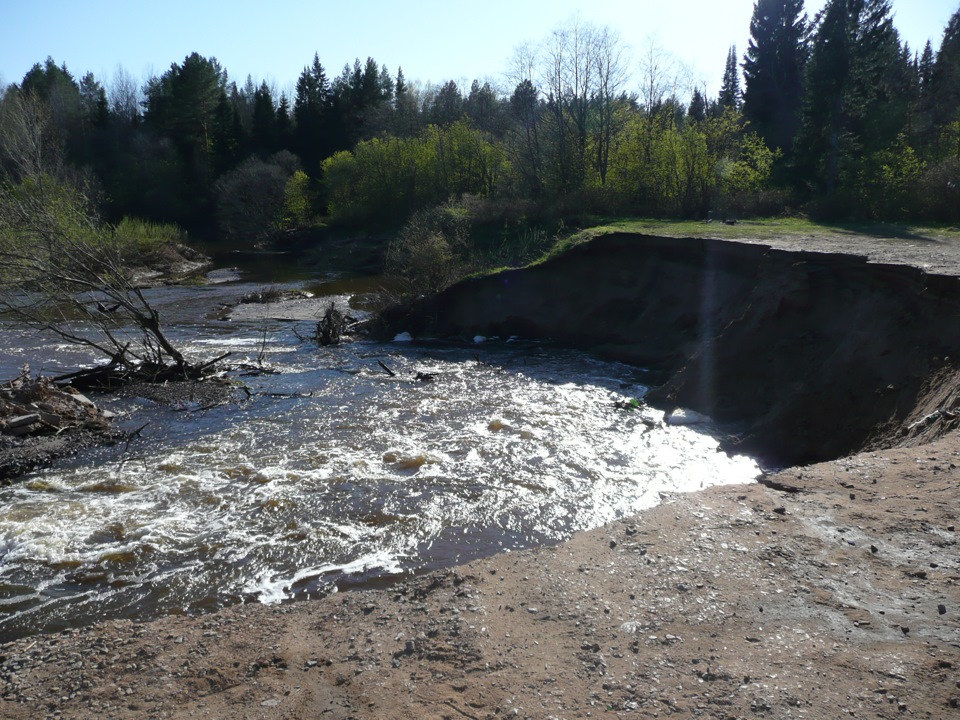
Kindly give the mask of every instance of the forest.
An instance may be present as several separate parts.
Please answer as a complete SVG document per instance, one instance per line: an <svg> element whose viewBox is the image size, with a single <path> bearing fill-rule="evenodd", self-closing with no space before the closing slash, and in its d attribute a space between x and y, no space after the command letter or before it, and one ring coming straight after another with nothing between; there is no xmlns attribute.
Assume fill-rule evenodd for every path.
<svg viewBox="0 0 960 720"><path fill-rule="evenodd" d="M121 69L109 83L88 72L79 77L51 57L33 66L19 82L0 89L0 151L5 204L42 192L112 228L133 227L165 237L181 237L183 230L236 247L255 247L285 237L306 237L328 228L363 230L444 224L434 209L455 207L470 220L492 223L571 222L588 215L721 219L802 214L823 221L915 221L953 223L960 220L960 9L950 18L938 47L911 48L900 40L888 0L830 0L816 17L807 17L801 0L756 0L746 52L730 47L717 97L685 84L653 47L636 63L615 30L572 21L515 52L509 76L499 87L476 79L467 89L453 81L425 87L369 57L330 74L316 53L298 77L293 98L249 77L238 85L216 59L193 53L141 85ZM526 225L512 234L514 240L531 231ZM445 234L454 245L460 230Z"/></svg>

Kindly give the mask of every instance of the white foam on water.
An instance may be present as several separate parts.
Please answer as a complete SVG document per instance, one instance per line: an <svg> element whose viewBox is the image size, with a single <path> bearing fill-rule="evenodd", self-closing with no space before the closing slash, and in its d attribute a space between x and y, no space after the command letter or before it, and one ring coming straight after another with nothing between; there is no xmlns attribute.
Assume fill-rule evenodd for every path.
<svg viewBox="0 0 960 720"><path fill-rule="evenodd" d="M275 604L294 597L292 588L303 581L316 579L331 574L353 575L366 573L372 570L379 570L385 573L398 573L403 570L398 557L387 551L381 550L342 564L326 564L303 569L288 576L267 570L244 586L244 591L257 597L259 601L265 604Z"/></svg>

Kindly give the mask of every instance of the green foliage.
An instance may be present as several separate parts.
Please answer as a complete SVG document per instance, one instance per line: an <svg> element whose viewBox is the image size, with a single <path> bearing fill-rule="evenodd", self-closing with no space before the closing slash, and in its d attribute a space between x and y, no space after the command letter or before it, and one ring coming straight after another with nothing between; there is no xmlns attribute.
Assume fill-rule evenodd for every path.
<svg viewBox="0 0 960 720"><path fill-rule="evenodd" d="M610 182L611 189L622 197L621 206L639 214L656 213L682 217L704 217L711 208L721 213L742 212L751 205L750 198L769 186L772 166L779 154L767 147L755 133L745 133L743 118L737 110L729 109L720 115L698 122L674 123L672 116L639 114L631 120L614 154Z"/></svg>
<svg viewBox="0 0 960 720"><path fill-rule="evenodd" d="M404 293L411 296L433 293L443 289L472 272L470 230L467 216L462 207L451 203L415 213L403 227L396 238L390 243L386 258L385 268L387 275L403 288Z"/></svg>
<svg viewBox="0 0 960 720"><path fill-rule="evenodd" d="M169 246L183 244L186 240L186 234L181 228L174 224L155 223L137 218L125 217L113 228L114 238L124 259L132 261L154 254Z"/></svg>
<svg viewBox="0 0 960 720"><path fill-rule="evenodd" d="M918 191L922 199L922 213L923 217L943 222L960 222L960 157L950 157L928 165L921 179Z"/></svg>
<svg viewBox="0 0 960 720"><path fill-rule="evenodd" d="M495 192L505 166L503 151L465 120L444 127L432 125L415 138L382 137L359 143L353 152L339 152L326 160L323 167L324 184L330 217L341 223L372 223L386 225L397 223L417 209L445 202L449 198L467 194L490 195Z"/></svg>
<svg viewBox="0 0 960 720"><path fill-rule="evenodd" d="M742 136L734 158L722 158L718 165L720 185L718 189L723 201L720 205L725 205L736 215L749 214L751 208L756 206L757 200L769 185L774 162L781 156L781 150L771 150L757 134L751 132Z"/></svg>
<svg viewBox="0 0 960 720"><path fill-rule="evenodd" d="M919 214L921 199L919 195L920 182L925 170L925 164L907 143L905 135L901 135L890 147L862 158L856 169L856 177L849 180L846 184L854 188L859 217L877 221L892 217L912 217Z"/></svg>
<svg viewBox="0 0 960 720"><path fill-rule="evenodd" d="M312 224L314 212L313 210L314 200L309 176L303 170L297 170L289 179L284 189L282 228L287 229L305 228Z"/></svg>
<svg viewBox="0 0 960 720"><path fill-rule="evenodd" d="M237 246L258 246L270 239L282 225L288 183L295 174L297 167L296 158L289 153L283 152L275 155L265 161L255 157L249 158L236 168L222 176L215 185L217 218L222 238Z"/></svg>
<svg viewBox="0 0 960 720"><path fill-rule="evenodd" d="M638 75L615 31L574 20L558 28L529 52L518 52L512 93L505 94L480 81L424 88L368 58L347 64L339 75L328 74L316 53L302 71L291 99L250 78L240 89L216 60L193 53L146 82L141 97L134 81L122 74L110 88L89 73L75 76L48 57L0 96L0 143L5 168L21 179L85 175L96 179L103 212L113 220L133 216L160 222L175 221L200 233L212 230L214 211L223 234L239 244L263 243L278 230L309 226L325 212L336 222L396 227L417 210L469 196L536 204L568 219L590 212L633 212L681 217L782 211L795 201L826 217L956 217L954 160L960 160L960 10L950 18L938 51L929 42L918 56L902 44L893 23L890 0L828 0L812 24L805 19L802 0L756 0L750 25L750 44L743 58L743 102L735 47L727 54L720 97L709 98L697 89L689 99L669 90L678 85L652 50L639 87L628 80ZM266 158L281 150L295 151L306 172L295 174Z"/></svg>
<svg viewBox="0 0 960 720"><path fill-rule="evenodd" d="M45 174L29 177L16 184L6 183L0 186L0 267L5 282L17 285L31 283L41 278L52 258L56 255L58 239L65 237L82 247L96 247L101 237L87 197L74 185Z"/></svg>

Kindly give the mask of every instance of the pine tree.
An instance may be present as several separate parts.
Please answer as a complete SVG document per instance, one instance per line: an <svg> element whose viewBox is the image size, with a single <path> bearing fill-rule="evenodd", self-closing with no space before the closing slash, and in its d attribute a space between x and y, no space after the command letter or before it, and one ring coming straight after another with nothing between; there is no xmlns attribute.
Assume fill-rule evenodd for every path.
<svg viewBox="0 0 960 720"><path fill-rule="evenodd" d="M802 183L815 185L831 193L845 174L848 179L855 175L857 163L869 154L889 147L905 127L908 101L902 94L906 71L898 34L892 24L890 0L830 0L818 16L806 78L807 92L797 144L797 165Z"/></svg>
<svg viewBox="0 0 960 720"><path fill-rule="evenodd" d="M498 133L499 102L494 91L487 81L481 85L478 80L474 80L471 85L470 93L464 101L464 113L472 119L477 128L490 133Z"/></svg>
<svg viewBox="0 0 960 720"><path fill-rule="evenodd" d="M950 19L946 28L931 74L931 84L932 94L935 98L935 120L940 127L952 122L960 121L960 9L958 9Z"/></svg>
<svg viewBox="0 0 960 720"><path fill-rule="evenodd" d="M705 121L707 114L707 102L705 97L698 88L694 88L690 103L687 110L687 117L692 121L699 123Z"/></svg>
<svg viewBox="0 0 960 720"><path fill-rule="evenodd" d="M808 23L803 11L803 0L756 0L750 26L751 38L743 61L744 81L743 111L753 130L757 132L770 147L783 149L786 156L790 152L798 127L804 87L803 76L808 54Z"/></svg>
<svg viewBox="0 0 960 720"><path fill-rule="evenodd" d="M331 153L331 141L328 130L328 115L331 109L331 89L324 69L316 52L312 64L304 68L297 81L293 112L295 122L294 135L294 146L309 174L315 174L322 159Z"/></svg>
<svg viewBox="0 0 960 720"><path fill-rule="evenodd" d="M456 82L451 80L441 86L434 98L430 113L431 122L438 125L446 125L461 119L463 112L463 98Z"/></svg>
<svg viewBox="0 0 960 720"><path fill-rule="evenodd" d="M279 149L277 134L277 117L271 92L265 81L254 92L251 137L251 144L253 151L262 155L266 155Z"/></svg>
<svg viewBox="0 0 960 720"><path fill-rule="evenodd" d="M718 103L722 109L729 108L738 109L741 101L740 76L737 61L736 46L732 45L729 50L726 62L722 85L718 97Z"/></svg>

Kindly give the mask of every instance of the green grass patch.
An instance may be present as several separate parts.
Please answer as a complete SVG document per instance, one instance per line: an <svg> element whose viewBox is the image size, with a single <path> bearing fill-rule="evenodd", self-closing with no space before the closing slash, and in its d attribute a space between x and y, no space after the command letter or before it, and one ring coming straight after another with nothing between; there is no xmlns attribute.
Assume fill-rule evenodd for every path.
<svg viewBox="0 0 960 720"><path fill-rule="evenodd" d="M921 225L904 223L822 223L803 218L774 218L739 221L731 226L724 223L686 220L668 220L645 218L598 218L595 225L590 225L558 241L538 262L551 258L593 238L614 233L634 233L670 237L685 237L759 241L779 239L791 239L800 240L804 238L856 240L857 237L929 241L960 240L960 227L944 225Z"/></svg>
<svg viewBox="0 0 960 720"><path fill-rule="evenodd" d="M135 218L125 217L114 228L115 238L119 245L123 254L126 258L133 259L154 254L166 246L180 244L186 242L186 233L178 225L155 223Z"/></svg>
<svg viewBox="0 0 960 720"><path fill-rule="evenodd" d="M599 218L596 225L586 228L581 232L587 234L587 238L614 232L633 232L671 237L707 237L725 239L743 239L762 240L766 238L815 236L820 237L836 236L841 237L857 236L908 239L939 240L960 237L960 229L952 226L920 225L905 223L822 223L803 218L774 218L745 220L729 225L717 221L709 223L689 220L664 220L644 218Z"/></svg>

